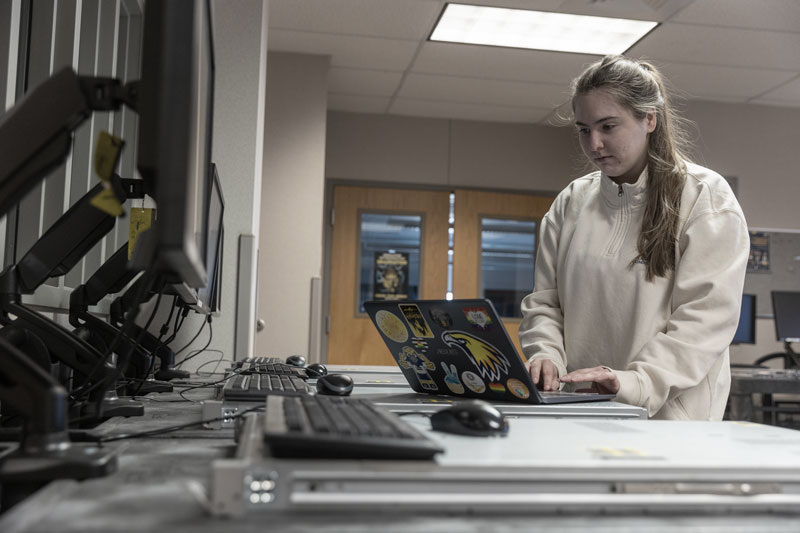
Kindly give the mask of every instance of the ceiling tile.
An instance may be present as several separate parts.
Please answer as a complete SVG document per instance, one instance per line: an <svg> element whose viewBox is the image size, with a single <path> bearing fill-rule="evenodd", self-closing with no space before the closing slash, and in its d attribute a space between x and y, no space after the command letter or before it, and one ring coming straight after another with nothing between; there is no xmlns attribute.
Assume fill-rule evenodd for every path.
<svg viewBox="0 0 800 533"><path fill-rule="evenodd" d="M536 84L461 77L418 74L409 74L397 96L403 98L447 101L463 103L490 104L504 106L540 107L549 110L569 99L568 88L560 84Z"/></svg>
<svg viewBox="0 0 800 533"><path fill-rule="evenodd" d="M396 91L402 76L402 72L391 72L380 70L374 70L339 68L333 68L329 71L328 80L328 90L332 93L359 95L368 95L391 96Z"/></svg>
<svg viewBox="0 0 800 533"><path fill-rule="evenodd" d="M690 4L695 0L564 0L559 7L558 11L577 14L606 17L625 18L639 20L646 20L662 22L667 20L684 7Z"/></svg>
<svg viewBox="0 0 800 533"><path fill-rule="evenodd" d="M426 42L421 49L410 70L415 73L444 74L502 80L567 84L582 71L585 66L599 59L599 56L481 46L446 43Z"/></svg>
<svg viewBox="0 0 800 533"><path fill-rule="evenodd" d="M393 102L389 111L392 114L451 119L526 123L537 122L548 114L548 110L520 107L508 107L437 101L421 100L399 98Z"/></svg>
<svg viewBox="0 0 800 533"><path fill-rule="evenodd" d="M268 47L270 51L285 51L312 54L331 55L331 67L342 67L361 68L392 71L405 70L411 62L417 47L417 42L363 37L344 36L274 29L268 31Z"/></svg>
<svg viewBox="0 0 800 533"><path fill-rule="evenodd" d="M794 107L800 106L800 76L779 87L760 96L752 101L754 103L764 103L772 105L784 105Z"/></svg>
<svg viewBox="0 0 800 533"><path fill-rule="evenodd" d="M796 0L705 0L694 2L676 15L672 20L673 22L742 28L772 30L795 32L800 31L800 3Z"/></svg>
<svg viewBox="0 0 800 533"><path fill-rule="evenodd" d="M390 101L389 97L385 97L343 94L334 94L328 94L328 109L331 110L353 112L377 114L382 114L386 112Z"/></svg>
<svg viewBox="0 0 800 533"><path fill-rule="evenodd" d="M629 55L649 57L666 61L727 66L738 66L781 70L800 69L800 34L728 28L720 28L705 26L700 29L694 25L668 23L654 29L643 41L633 47Z"/></svg>
<svg viewBox="0 0 800 533"><path fill-rule="evenodd" d="M773 70L710 66L703 66L678 63L676 64L659 64L660 69L679 94L687 98L696 98L707 99L717 97L731 101L745 101L786 82L795 76L793 72L781 70Z"/></svg>
<svg viewBox="0 0 800 533"><path fill-rule="evenodd" d="M369 36L393 39L419 40L427 37L438 17L441 3L428 0L358 0L270 0L269 5L269 28L291 29L315 32Z"/></svg>

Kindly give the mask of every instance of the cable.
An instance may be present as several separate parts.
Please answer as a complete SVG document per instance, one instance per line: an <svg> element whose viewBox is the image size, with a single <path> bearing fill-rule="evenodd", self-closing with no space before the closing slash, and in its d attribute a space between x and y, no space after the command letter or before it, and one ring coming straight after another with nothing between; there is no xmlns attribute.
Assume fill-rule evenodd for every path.
<svg viewBox="0 0 800 533"><path fill-rule="evenodd" d="M198 350L193 351L179 363L175 366L178 366L204 352L209 346L212 340L213 336L213 329L211 325L211 318L209 315L207 322L209 326L209 338L204 347Z"/></svg>
<svg viewBox="0 0 800 533"><path fill-rule="evenodd" d="M233 363L233 360L224 358L224 352L221 350L205 350L211 353L215 352L220 354L219 358L215 360L208 361L202 364L195 370L195 374L199 377L210 377L214 375L219 374L217 370L219 366L223 361L227 361ZM213 363L217 363L213 371L208 373L201 374L201 369L206 366Z"/></svg>
<svg viewBox="0 0 800 533"><path fill-rule="evenodd" d="M141 277L143 281L138 290L134 298L131 308L126 316L125 322L94 367L85 377L80 386L71 393L70 398L74 400L80 395L86 394L96 389L100 385L105 385L102 380L95 381L87 390L86 388L93 379L98 370L104 366L115 349L123 337L123 336L130 337L130 333L131 325L135 323L135 319L140 311L139 307L152 283L156 275L146 270ZM117 366L117 370L114 374L112 382L118 378L119 372Z"/></svg>
<svg viewBox="0 0 800 533"><path fill-rule="evenodd" d="M239 418L251 412L264 410L263 406L258 405L244 410L233 415L217 417L212 419L204 420L163 428L127 434L115 435L99 438L97 442L102 443L111 442L126 439L154 436L172 432L191 427L200 426L211 423Z"/></svg>
<svg viewBox="0 0 800 533"><path fill-rule="evenodd" d="M184 399L193 403L198 403L194 400L188 399L183 395L187 392L191 390L210 387L226 381L240 374L238 372L234 372L229 375L219 380L218 380L200 385L189 387L179 392L179 396Z"/></svg>
<svg viewBox="0 0 800 533"><path fill-rule="evenodd" d="M202 332L205 327L206 323L210 324L212 316L208 315L207 319L203 321L201 327L192 339L188 343L175 353L175 357L176 356L188 348L199 336ZM183 361L179 362L181 363L176 363L176 367L180 366Z"/></svg>
<svg viewBox="0 0 800 533"><path fill-rule="evenodd" d="M162 341L163 337L169 332L170 326L174 313L178 303L178 297L176 294L173 298L172 306L171 306L169 314L164 323L161 327L159 331L159 335L157 339L157 343L155 347L151 352L154 361L158 353L162 346L163 346L167 343Z"/></svg>

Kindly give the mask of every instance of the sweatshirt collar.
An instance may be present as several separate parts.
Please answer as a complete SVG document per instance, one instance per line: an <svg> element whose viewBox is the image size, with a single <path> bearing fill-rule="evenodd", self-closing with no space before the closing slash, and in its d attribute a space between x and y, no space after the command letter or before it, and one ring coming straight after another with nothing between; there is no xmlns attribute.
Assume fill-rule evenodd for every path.
<svg viewBox="0 0 800 533"><path fill-rule="evenodd" d="M625 183L621 185L622 193L620 196L620 186L604 173L600 172L600 184L602 193L605 199L611 204L616 206L626 202L630 205L634 205L643 204L646 198L647 182L647 168L645 168L638 178L637 181L631 184Z"/></svg>

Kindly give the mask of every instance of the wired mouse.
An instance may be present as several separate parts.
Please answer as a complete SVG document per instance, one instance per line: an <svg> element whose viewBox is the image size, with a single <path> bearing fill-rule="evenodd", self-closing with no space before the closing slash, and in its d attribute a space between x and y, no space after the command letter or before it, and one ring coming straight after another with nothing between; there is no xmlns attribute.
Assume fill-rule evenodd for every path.
<svg viewBox="0 0 800 533"><path fill-rule="evenodd" d="M487 402L480 400L470 400L456 403L452 406L434 413L431 417L432 430L449 433L472 436L482 436L507 435L509 427L508 423L503 414L496 408Z"/></svg>
<svg viewBox="0 0 800 533"><path fill-rule="evenodd" d="M286 358L286 364L293 366L301 367L305 366L306 360L302 355L291 355Z"/></svg>
<svg viewBox="0 0 800 533"><path fill-rule="evenodd" d="M341 374L328 374L319 377L316 384L316 389L318 393L323 395L344 396L350 395L353 389L354 384L353 380L349 375Z"/></svg>
<svg viewBox="0 0 800 533"><path fill-rule="evenodd" d="M328 374L328 370L327 370L326 366L320 363L311 363L306 368L307 375L312 378L317 378Z"/></svg>

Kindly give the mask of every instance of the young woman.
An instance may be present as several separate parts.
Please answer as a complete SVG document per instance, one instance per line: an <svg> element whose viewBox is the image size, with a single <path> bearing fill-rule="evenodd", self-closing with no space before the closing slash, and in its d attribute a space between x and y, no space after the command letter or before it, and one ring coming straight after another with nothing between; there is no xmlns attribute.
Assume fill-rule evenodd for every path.
<svg viewBox="0 0 800 533"><path fill-rule="evenodd" d="M730 388L729 347L737 325L750 241L743 213L727 182L717 173L690 162L685 155L685 137L665 91L662 77L651 64L613 55L593 64L574 82L572 104L578 136L584 154L599 170L573 181L556 199L541 224L533 293L523 299L520 338L532 379L543 390L558 390L562 384L589 383L592 390L615 394L618 401L647 408L651 418L670 419L721 420Z"/></svg>

